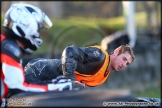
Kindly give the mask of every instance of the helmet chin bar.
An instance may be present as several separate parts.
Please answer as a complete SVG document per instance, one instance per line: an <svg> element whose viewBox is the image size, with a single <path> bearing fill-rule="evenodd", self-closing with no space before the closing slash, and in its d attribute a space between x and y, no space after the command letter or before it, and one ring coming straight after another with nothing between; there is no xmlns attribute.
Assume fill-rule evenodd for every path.
<svg viewBox="0 0 162 108"><path fill-rule="evenodd" d="M24 48L23 50L28 53L32 53L33 51L32 50L28 48Z"/></svg>

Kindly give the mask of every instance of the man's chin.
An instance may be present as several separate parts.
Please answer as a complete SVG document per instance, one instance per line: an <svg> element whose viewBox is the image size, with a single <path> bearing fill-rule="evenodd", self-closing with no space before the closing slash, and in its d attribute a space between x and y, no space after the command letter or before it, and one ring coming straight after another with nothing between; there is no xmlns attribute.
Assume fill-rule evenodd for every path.
<svg viewBox="0 0 162 108"><path fill-rule="evenodd" d="M115 69L116 72L119 72L121 70Z"/></svg>
<svg viewBox="0 0 162 108"><path fill-rule="evenodd" d="M120 71L116 68L111 69L117 72Z"/></svg>

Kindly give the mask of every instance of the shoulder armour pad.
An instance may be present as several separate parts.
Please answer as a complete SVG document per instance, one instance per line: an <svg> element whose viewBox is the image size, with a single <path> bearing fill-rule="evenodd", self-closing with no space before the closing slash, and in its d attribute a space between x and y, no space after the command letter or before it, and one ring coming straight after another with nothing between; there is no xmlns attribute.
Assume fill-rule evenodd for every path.
<svg viewBox="0 0 162 108"><path fill-rule="evenodd" d="M15 57L20 58L22 53L21 52L21 51L19 47L16 43L13 42L9 42L4 45L4 49L8 51L15 56Z"/></svg>

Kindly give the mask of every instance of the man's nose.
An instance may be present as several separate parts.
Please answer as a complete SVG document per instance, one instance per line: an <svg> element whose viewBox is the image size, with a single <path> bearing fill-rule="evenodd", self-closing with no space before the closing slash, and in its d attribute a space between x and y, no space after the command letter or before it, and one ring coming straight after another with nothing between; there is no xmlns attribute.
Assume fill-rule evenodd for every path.
<svg viewBox="0 0 162 108"><path fill-rule="evenodd" d="M122 68L125 68L126 67L126 63L124 63L123 65L122 63Z"/></svg>

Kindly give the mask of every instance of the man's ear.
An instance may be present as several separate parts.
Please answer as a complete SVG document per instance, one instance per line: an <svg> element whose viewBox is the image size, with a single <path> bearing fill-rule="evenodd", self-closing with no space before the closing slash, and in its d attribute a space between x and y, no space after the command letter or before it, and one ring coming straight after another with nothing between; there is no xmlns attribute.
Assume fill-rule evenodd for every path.
<svg viewBox="0 0 162 108"><path fill-rule="evenodd" d="M119 50L117 49L114 50L114 55L117 56L119 52Z"/></svg>

